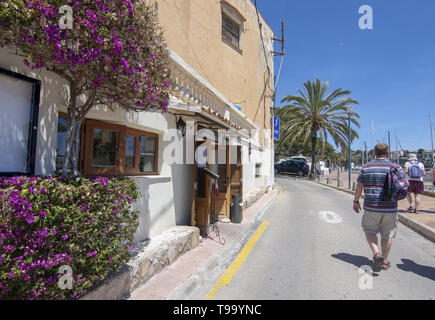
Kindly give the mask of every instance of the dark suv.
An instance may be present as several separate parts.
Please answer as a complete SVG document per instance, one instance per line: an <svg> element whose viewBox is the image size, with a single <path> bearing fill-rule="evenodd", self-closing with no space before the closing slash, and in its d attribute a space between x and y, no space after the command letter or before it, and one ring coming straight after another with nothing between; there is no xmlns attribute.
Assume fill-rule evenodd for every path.
<svg viewBox="0 0 435 320"><path fill-rule="evenodd" d="M301 177L308 175L309 171L309 167L306 162L302 161L292 160L288 160L277 164L275 164L275 170L279 173L288 173L295 174Z"/></svg>

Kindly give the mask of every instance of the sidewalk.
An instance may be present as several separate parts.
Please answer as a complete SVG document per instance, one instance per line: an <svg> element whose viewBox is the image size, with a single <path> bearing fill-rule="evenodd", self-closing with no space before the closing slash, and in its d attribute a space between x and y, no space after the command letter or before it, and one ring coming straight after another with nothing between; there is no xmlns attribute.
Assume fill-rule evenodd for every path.
<svg viewBox="0 0 435 320"><path fill-rule="evenodd" d="M213 281L214 277L219 275L219 271L223 270L227 260L241 250L245 241L258 225L263 214L276 198L280 192L276 189L265 194L257 201L249 207L243 211L243 220L241 224L225 223L217 223L219 230L219 237L213 230L207 238L202 239L199 247L191 250L180 257L173 263L154 276L139 288L132 292L128 299L131 300L156 300L179 299L187 299L196 293L206 285Z"/></svg>
<svg viewBox="0 0 435 320"><path fill-rule="evenodd" d="M409 205L406 199L401 200L398 205L400 221L418 233L432 241L435 242L435 197L424 195L420 195L421 203L418 214L410 213L406 212ZM318 183L327 185L346 192L355 193L350 189L348 187L348 175L345 173L340 175L340 181L342 179L343 187L338 188L337 174L335 173L326 176ZM351 189L354 181L356 181L358 174L352 174L351 179ZM328 176L331 178L331 183L328 185L327 180Z"/></svg>

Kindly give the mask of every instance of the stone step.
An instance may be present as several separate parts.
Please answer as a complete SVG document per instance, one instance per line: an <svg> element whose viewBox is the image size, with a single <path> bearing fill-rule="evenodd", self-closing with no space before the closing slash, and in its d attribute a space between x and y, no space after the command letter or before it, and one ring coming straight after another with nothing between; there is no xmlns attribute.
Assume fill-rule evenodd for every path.
<svg viewBox="0 0 435 320"><path fill-rule="evenodd" d="M91 291L81 298L81 300L116 300L121 299L127 296L133 291L167 266L173 263L179 257L190 250L199 246L201 237L198 228L186 226L175 226L153 237L149 240L136 244L132 249L132 258L128 263L121 267L119 271L113 275L108 277Z"/></svg>

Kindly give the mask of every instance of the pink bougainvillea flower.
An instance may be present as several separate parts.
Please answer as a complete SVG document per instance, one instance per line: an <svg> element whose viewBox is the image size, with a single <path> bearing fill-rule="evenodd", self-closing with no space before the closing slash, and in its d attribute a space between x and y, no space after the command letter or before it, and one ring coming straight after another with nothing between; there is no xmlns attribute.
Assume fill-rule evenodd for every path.
<svg viewBox="0 0 435 320"><path fill-rule="evenodd" d="M87 257L92 257L96 255L97 255L97 251L93 250L95 251L88 252Z"/></svg>

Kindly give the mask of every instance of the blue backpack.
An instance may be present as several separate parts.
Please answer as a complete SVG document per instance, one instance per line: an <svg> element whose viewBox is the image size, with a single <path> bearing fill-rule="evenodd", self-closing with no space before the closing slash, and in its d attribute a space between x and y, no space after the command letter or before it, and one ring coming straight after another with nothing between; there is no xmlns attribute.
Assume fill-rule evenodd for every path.
<svg viewBox="0 0 435 320"><path fill-rule="evenodd" d="M381 196L381 201L391 201L396 202L405 198L406 198L409 184L404 175L400 173L396 164L390 168L390 172L386 175L383 190Z"/></svg>
<svg viewBox="0 0 435 320"><path fill-rule="evenodd" d="M419 165L419 162L412 163L408 170L408 174L410 178L419 178L423 177L423 172Z"/></svg>

